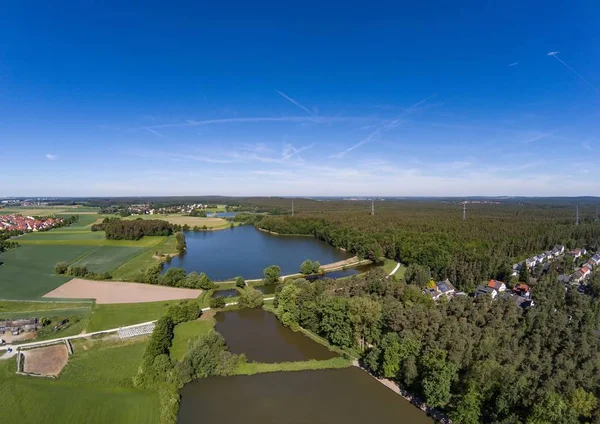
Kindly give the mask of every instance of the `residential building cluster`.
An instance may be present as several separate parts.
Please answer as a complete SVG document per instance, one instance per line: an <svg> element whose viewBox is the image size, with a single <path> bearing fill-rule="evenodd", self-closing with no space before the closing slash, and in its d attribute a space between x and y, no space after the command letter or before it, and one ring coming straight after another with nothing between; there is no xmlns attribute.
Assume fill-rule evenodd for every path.
<svg viewBox="0 0 600 424"><path fill-rule="evenodd" d="M188 214L197 209L207 209L209 205L205 204L200 204L180 205L164 207L158 207L154 208L147 204L140 204L138 205L132 205L128 207L128 211L134 215L143 215L176 214L174 213Z"/></svg>
<svg viewBox="0 0 600 424"><path fill-rule="evenodd" d="M527 268L531 268L535 267L540 264L546 264L554 260L563 255L565 251L565 247L562 245L556 245L553 249L543 252L539 254L526 259L524 262L524 264ZM523 264L519 263L514 265L513 266L513 276L517 276L520 271Z"/></svg>
<svg viewBox="0 0 600 424"><path fill-rule="evenodd" d="M595 269L600 266L600 254L595 254L588 260L581 265L574 273L569 276L562 275L559 280L567 284L581 284L585 282L592 274ZM577 256L578 259L581 255Z"/></svg>
<svg viewBox="0 0 600 424"><path fill-rule="evenodd" d="M17 335L24 331L33 331L37 330L38 322L38 318L33 318L29 319L24 319L0 321L0 334L4 334L8 332L12 333L13 335Z"/></svg>
<svg viewBox="0 0 600 424"><path fill-rule="evenodd" d="M500 297L509 299L515 302L519 306L523 308L531 307L535 306L535 302L531 297L531 289L527 284L521 283L517 284L512 290L509 290L504 282L493 279L492 278L487 284L478 286L474 295L475 297L486 296L490 296L493 300Z"/></svg>
<svg viewBox="0 0 600 424"><path fill-rule="evenodd" d="M6 215L0 216L0 231L16 231L21 233L26 232L45 230L52 228L63 222L62 218L51 217L43 218L36 218L29 216L24 216L17 214L12 214L10 215Z"/></svg>

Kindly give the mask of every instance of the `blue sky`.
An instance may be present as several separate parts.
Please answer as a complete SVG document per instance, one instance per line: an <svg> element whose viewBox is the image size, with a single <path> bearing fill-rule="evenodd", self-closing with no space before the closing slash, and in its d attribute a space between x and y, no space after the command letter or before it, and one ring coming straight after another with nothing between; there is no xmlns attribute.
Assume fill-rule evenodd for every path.
<svg viewBox="0 0 600 424"><path fill-rule="evenodd" d="M294 6L277 3L159 2L81 2L3 5L0 26L0 196L203 195L387 195L392 196L535 195L600 195L598 149L600 140L600 3L590 1L551 2L492 1L383 3L371 2L361 5L305 2Z"/></svg>

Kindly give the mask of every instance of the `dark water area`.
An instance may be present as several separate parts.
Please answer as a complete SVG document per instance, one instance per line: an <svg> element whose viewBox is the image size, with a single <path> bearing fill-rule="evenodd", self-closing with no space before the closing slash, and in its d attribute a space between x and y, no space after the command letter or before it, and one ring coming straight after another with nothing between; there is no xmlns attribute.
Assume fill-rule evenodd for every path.
<svg viewBox="0 0 600 424"><path fill-rule="evenodd" d="M238 354L244 353L249 361L268 363L274 363L306 360L311 359L328 359L338 356L333 352L329 351L326 347L312 340L300 332L295 332L284 326L279 322L275 315L262 309L242 309L233 311L219 312L215 315L216 323L215 329L225 338L229 351Z"/></svg>
<svg viewBox="0 0 600 424"><path fill-rule="evenodd" d="M263 269L273 264L281 266L282 275L299 272L300 264L306 259L315 260L325 264L347 259L351 256L346 253L312 237L294 236L279 236L260 231L249 225L216 231L192 232L185 232L187 251L184 255L173 258L170 264L165 264L165 269L176 267L183 268L188 272L204 272L213 280L227 280L241 275L246 279L254 279L263 278Z"/></svg>
<svg viewBox="0 0 600 424"><path fill-rule="evenodd" d="M215 290L212 295L211 298L222 297L227 298L239 296L240 293L235 289L225 289L223 290Z"/></svg>
<svg viewBox="0 0 600 424"><path fill-rule="evenodd" d="M275 284L269 284L271 285L254 286L255 289L258 290L265 295L270 295L270 294L274 295L275 294L276 286Z"/></svg>
<svg viewBox="0 0 600 424"><path fill-rule="evenodd" d="M366 265L353 268L349 268L345 270L340 270L318 275L313 275L305 277L307 280L312 281L328 278L333 279L346 277L363 273L376 268L376 265Z"/></svg>
<svg viewBox="0 0 600 424"><path fill-rule="evenodd" d="M278 423L293 424L361 424L367 423L386 424L432 424L433 422L426 414L358 368L351 367L346 369L267 373L250 376L215 377L197 380L184 386L178 419L179 424L201 423L206 424L236 423L253 424Z"/></svg>

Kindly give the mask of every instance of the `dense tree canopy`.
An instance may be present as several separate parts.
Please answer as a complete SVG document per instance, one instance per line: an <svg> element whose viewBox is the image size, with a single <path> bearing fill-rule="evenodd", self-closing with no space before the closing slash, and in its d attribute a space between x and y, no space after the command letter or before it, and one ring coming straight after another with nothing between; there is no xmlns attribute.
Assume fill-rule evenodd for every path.
<svg viewBox="0 0 600 424"><path fill-rule="evenodd" d="M416 286L386 278L382 271L377 270L349 278L335 280L325 279L310 283L302 279L285 283L277 296L277 314L285 325L300 325L322 336L335 345L362 351L363 363L377 375L393 379L434 406L444 408L457 422L526 423L562 423L591 421L600 418L597 399L600 394L600 353L598 338L594 331L600 321L600 309L593 296L584 296L557 283L555 274L544 274L534 287L535 306L524 310L509 299L492 300L460 296L445 302L434 302Z"/></svg>

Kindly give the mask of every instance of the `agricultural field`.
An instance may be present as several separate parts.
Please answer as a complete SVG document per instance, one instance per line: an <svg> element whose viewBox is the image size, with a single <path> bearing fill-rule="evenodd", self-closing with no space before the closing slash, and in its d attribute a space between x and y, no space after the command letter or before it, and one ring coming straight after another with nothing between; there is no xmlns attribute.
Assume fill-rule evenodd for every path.
<svg viewBox="0 0 600 424"><path fill-rule="evenodd" d="M145 250L141 247L104 246L102 246L73 264L77 266L86 266L91 272L101 273L110 271L116 268L120 264L124 263L131 258Z"/></svg>
<svg viewBox="0 0 600 424"><path fill-rule="evenodd" d="M0 295L1 299L17 299L26 300L39 298L48 292L68 281L70 277L55 275L54 270L55 263L63 261L73 263L96 249L92 246L72 246L58 245L49 247L37 245L22 245L22 246L0 254Z"/></svg>
<svg viewBox="0 0 600 424"><path fill-rule="evenodd" d="M122 219L130 220L139 218L146 219L155 219L167 221L173 224L177 224L182 226L187 224L191 227L197 226L201 227L205 226L209 229L222 229L227 228L231 225L227 220L220 218L208 218L187 216L187 215L174 214L172 215L141 215L130 216Z"/></svg>
<svg viewBox="0 0 600 424"><path fill-rule="evenodd" d="M158 394L154 391L134 389L131 380L137 371L146 345L146 341L128 342L95 341L95 343L75 343L75 353L69 360L58 379L29 378L15 374L16 366L15 359L0 361L0 396L3 400L2 416L3 421L29 423L45 422L84 423L100 424L109 422L114 424L138 422L149 423L159 423L159 407Z"/></svg>
<svg viewBox="0 0 600 424"><path fill-rule="evenodd" d="M32 207L12 207L0 208L0 215L15 214L20 214L26 216L38 216L61 215L96 215L99 210L100 209L88 207L66 206L49 206L45 207L41 206L36 206Z"/></svg>
<svg viewBox="0 0 600 424"><path fill-rule="evenodd" d="M123 281L134 281L140 270L157 263L158 259L154 258L156 253L160 255L177 255L176 244L176 239L173 235L154 245L151 249L147 249L132 257L112 272L113 279Z"/></svg>

